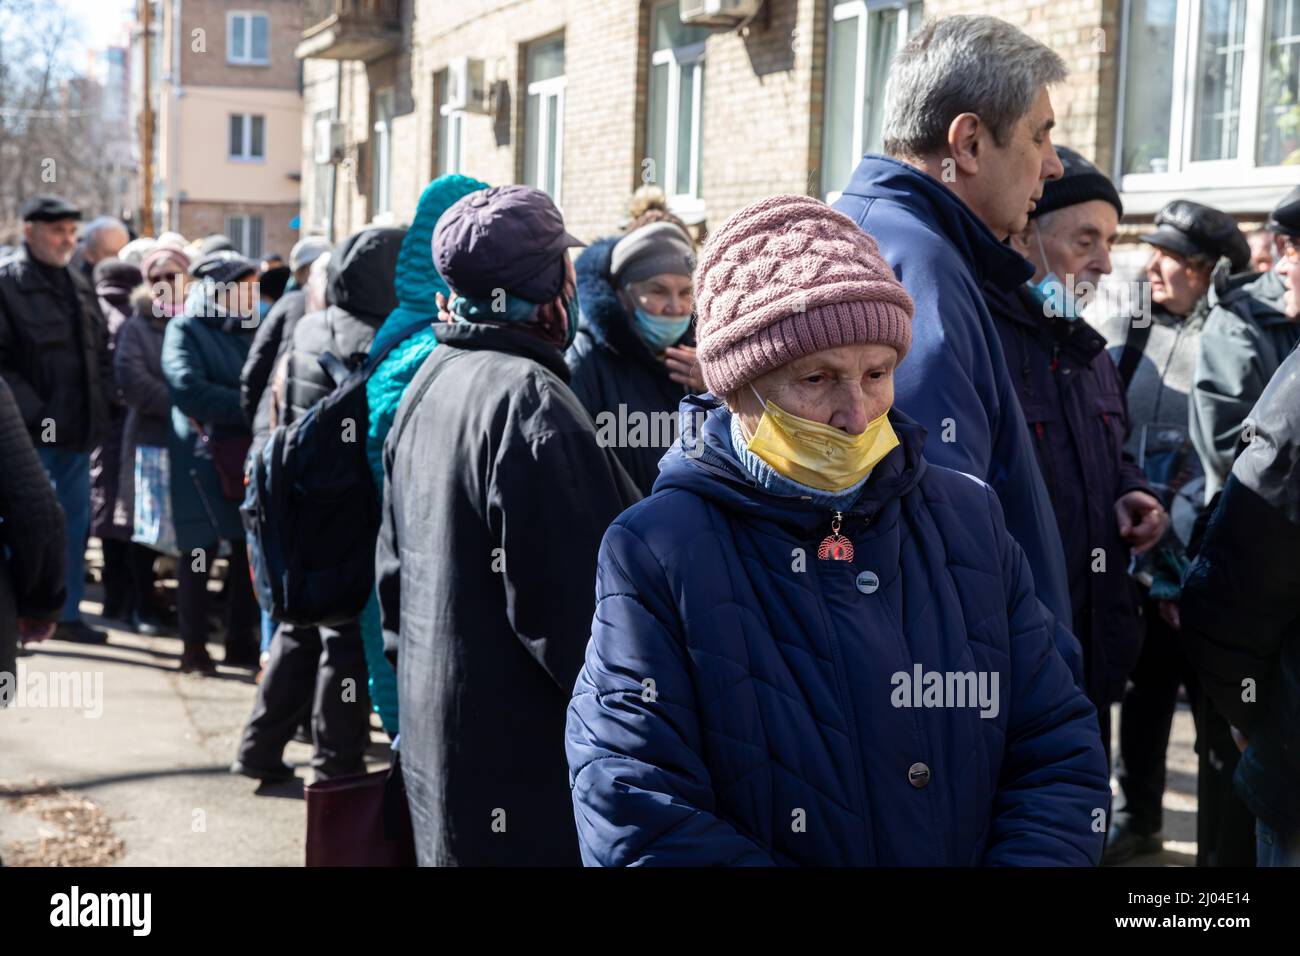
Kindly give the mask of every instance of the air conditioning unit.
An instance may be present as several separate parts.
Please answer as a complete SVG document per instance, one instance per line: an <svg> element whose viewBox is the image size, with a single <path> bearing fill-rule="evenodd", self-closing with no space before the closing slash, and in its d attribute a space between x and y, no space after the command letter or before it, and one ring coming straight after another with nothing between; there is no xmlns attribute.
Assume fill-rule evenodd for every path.
<svg viewBox="0 0 1300 956"><path fill-rule="evenodd" d="M766 0L680 0L680 19L683 24L702 26L733 27L757 15Z"/></svg>
<svg viewBox="0 0 1300 956"><path fill-rule="evenodd" d="M448 109L477 113L486 113L490 111L489 91L485 76L484 60L467 57L461 57L451 61L448 66L447 77L446 104Z"/></svg>
<svg viewBox="0 0 1300 956"><path fill-rule="evenodd" d="M319 165L336 164L342 161L344 150L344 124L340 121L324 118L316 120L314 125L313 152L314 162Z"/></svg>

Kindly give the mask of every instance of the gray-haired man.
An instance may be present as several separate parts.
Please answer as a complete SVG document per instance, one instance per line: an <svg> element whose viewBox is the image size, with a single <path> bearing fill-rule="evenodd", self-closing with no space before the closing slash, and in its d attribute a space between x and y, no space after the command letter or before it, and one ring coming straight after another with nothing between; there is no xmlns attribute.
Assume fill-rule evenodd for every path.
<svg viewBox="0 0 1300 956"><path fill-rule="evenodd" d="M911 354L896 376L896 405L927 428L926 458L987 481L1002 501L1009 530L1029 557L1039 598L1057 619L1057 645L1082 687L1082 654L1069 629L1072 614L1062 544L1034 448L981 287L986 280L1010 291L1030 278L1034 268L1003 241L1024 229L1045 182L1063 173L1049 135L1055 120L1047 88L1067 75L1060 56L1007 23L988 16L955 16L927 22L895 57L886 90L884 141L888 155L866 155L835 206L872 236L916 304Z"/></svg>

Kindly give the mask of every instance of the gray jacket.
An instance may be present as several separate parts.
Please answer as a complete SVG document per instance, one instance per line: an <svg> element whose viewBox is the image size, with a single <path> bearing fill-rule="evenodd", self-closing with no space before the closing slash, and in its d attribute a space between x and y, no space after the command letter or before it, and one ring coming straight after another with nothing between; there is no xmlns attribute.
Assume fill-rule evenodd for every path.
<svg viewBox="0 0 1300 956"><path fill-rule="evenodd" d="M1153 491L1168 510L1171 525L1159 545L1139 558L1133 576L1156 600L1177 600L1186 559L1185 548L1191 540L1195 523L1204 506L1204 473L1188 432L1190 400L1201 333L1209 306L1204 296L1186 317L1172 315L1156 304L1151 305L1149 333L1127 389L1131 429L1125 448L1144 470ZM1112 359L1120 362L1136 311L1125 308L1093 319L1096 326L1106 336Z"/></svg>
<svg viewBox="0 0 1300 956"><path fill-rule="evenodd" d="M1244 422L1278 367L1300 340L1300 324L1284 314L1282 302L1285 288L1274 270L1248 282L1233 285L1220 296L1212 289L1209 296L1210 312L1201 334L1190 412L1190 433L1205 473L1205 500L1207 504L1226 480L1236 454Z"/></svg>

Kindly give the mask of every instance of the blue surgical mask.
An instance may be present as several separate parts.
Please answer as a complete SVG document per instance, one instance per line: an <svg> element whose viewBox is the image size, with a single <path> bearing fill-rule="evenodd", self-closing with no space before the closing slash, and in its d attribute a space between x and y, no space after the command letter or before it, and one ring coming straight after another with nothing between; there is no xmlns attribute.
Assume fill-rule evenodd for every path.
<svg viewBox="0 0 1300 956"><path fill-rule="evenodd" d="M1044 308L1044 314L1052 318L1063 317L1072 320L1077 318L1075 308L1069 298L1064 284L1054 272L1050 272L1040 281L1035 283L1031 280L1028 284L1034 296Z"/></svg>
<svg viewBox="0 0 1300 956"><path fill-rule="evenodd" d="M681 339L689 327L691 318L689 314L677 319L655 316L639 306L633 310L638 334L652 352L657 354L674 345Z"/></svg>
<svg viewBox="0 0 1300 956"><path fill-rule="evenodd" d="M1072 321L1078 318L1078 306L1065 284L1052 269L1044 248L1039 230L1035 228L1035 234L1044 266L1048 271L1044 278L1037 283L1031 281L1027 283L1037 299L1044 308L1045 315L1054 318L1062 317Z"/></svg>

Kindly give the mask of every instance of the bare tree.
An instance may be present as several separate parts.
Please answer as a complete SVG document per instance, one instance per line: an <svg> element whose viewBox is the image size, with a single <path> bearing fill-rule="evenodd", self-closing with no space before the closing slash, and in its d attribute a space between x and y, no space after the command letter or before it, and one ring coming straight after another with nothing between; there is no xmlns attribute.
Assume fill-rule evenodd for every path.
<svg viewBox="0 0 1300 956"><path fill-rule="evenodd" d="M103 89L94 79L80 74L69 61L79 36L79 25L62 5L41 0L0 0L0 238L12 242L19 231L19 208L26 197L39 192L56 192L95 214L109 210L113 171L102 147L105 132L101 121Z"/></svg>

